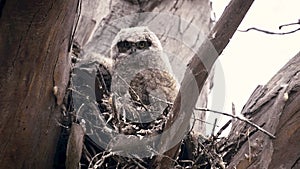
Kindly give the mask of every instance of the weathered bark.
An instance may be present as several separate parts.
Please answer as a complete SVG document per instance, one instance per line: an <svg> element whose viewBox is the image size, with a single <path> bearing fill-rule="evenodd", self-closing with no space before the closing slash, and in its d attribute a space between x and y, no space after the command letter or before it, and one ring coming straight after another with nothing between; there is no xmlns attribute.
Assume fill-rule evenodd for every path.
<svg viewBox="0 0 300 169"><path fill-rule="evenodd" d="M69 78L70 64L69 52L72 32L78 1L52 1L54 0L44 1L33 0L25 1L11 0L9 1L1 1L0 6L0 61L1 65L0 70L0 107L1 111L0 128L0 160L1 168L52 168L59 131L59 127L56 121L59 121L60 110L59 105L61 105ZM54 86L56 86L54 95L53 90Z"/></svg>
<svg viewBox="0 0 300 169"><path fill-rule="evenodd" d="M251 119L255 123L261 126L266 130L276 135L276 139L271 139L270 137L259 131L254 132L248 136L247 141L241 143L235 152L229 153L227 157L230 162L229 168L272 168L300 168L300 122L299 124L300 116L300 75L300 52L295 57L288 62L266 85L260 86L255 90L242 110L242 114ZM228 142L235 142L239 136L244 134L248 135L248 131L255 131L251 126L237 120L233 125L232 130L229 135Z"/></svg>

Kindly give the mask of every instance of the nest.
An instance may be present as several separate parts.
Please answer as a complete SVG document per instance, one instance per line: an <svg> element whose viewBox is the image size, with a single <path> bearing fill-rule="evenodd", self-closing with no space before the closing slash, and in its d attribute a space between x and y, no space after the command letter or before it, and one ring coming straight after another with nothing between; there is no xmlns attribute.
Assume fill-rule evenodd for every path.
<svg viewBox="0 0 300 169"><path fill-rule="evenodd" d="M98 141L102 142L104 138L100 135L92 138L87 134L83 136L83 144L77 144L80 146L71 146L75 149L80 149L80 151L71 150L67 152L66 147L70 147L70 137L68 144L66 140L70 132L69 128L71 128L73 123L80 123L80 120L75 112L72 97L74 90L69 90L68 96L65 101L66 106L65 111L64 121L62 122L63 126L69 126L63 128L59 147L60 153L57 153L57 163L60 163L54 168L64 168L64 161L67 155L67 161L70 152L79 152L78 156L80 160L80 166L82 169L93 168L152 168L156 156L160 156L161 154L154 153L152 156L146 157L135 156L133 153L131 156L122 156L108 150L100 146L97 142ZM236 140L229 141L225 138L219 138L220 134L231 123L231 119L215 136L213 135L207 138L201 135L196 135L191 132L190 131L181 142L180 149L177 158L173 160L174 168L225 168L226 164L230 162L232 156L235 154L239 147L241 142L246 141L247 137L241 134L241 137ZM111 82L111 77L107 68L101 64L97 64L97 75L95 81L95 92L98 109L98 114L94 115L96 116L100 115L104 117L105 121L112 129L122 134L140 138L156 135L162 133L169 116L171 113L172 105L170 104L166 107L161 115L156 119L148 123L138 123L128 120L120 113L116 111L114 98L111 94L110 88ZM84 124L80 124L85 128Z"/></svg>

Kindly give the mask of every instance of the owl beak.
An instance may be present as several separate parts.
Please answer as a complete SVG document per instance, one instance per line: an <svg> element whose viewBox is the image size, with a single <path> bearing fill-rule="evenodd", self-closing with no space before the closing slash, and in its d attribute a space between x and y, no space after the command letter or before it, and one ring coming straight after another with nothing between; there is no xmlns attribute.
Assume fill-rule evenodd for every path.
<svg viewBox="0 0 300 169"><path fill-rule="evenodd" d="M130 49L130 54L137 52L136 51L136 47L135 49L134 47Z"/></svg>

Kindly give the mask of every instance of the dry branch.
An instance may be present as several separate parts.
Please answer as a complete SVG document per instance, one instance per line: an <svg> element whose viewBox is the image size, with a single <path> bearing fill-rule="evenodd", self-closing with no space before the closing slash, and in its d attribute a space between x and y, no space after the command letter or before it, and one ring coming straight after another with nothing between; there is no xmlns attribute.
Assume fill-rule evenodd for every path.
<svg viewBox="0 0 300 169"><path fill-rule="evenodd" d="M295 32L300 31L300 28L295 29L290 31L284 32L274 32L258 28L254 27L250 27L252 28L249 28L245 30L238 30L241 32L247 32L251 30L256 30L254 31L262 32L267 34L278 35L285 35L295 33ZM300 25L300 20L298 20L298 22L291 23L287 24L280 25L279 28L279 29L283 29L281 28L295 25Z"/></svg>
<svg viewBox="0 0 300 169"><path fill-rule="evenodd" d="M251 30L256 30L254 31L262 32L266 34L277 35L285 35L294 33L298 31L300 31L300 28L298 28L294 30L286 32L274 32L266 30L260 29L261 28L252 27L250 28L249 28L245 30L238 30L241 32L247 32Z"/></svg>
<svg viewBox="0 0 300 169"><path fill-rule="evenodd" d="M271 133L262 128L258 125L252 122L248 119L244 117L240 117L235 115L231 115L231 114L218 111L212 110L205 108L195 108L195 110L203 111L207 111L215 113L220 114L234 118L242 121L248 124L249 124L262 132L269 136L273 139L277 138Z"/></svg>
<svg viewBox="0 0 300 169"><path fill-rule="evenodd" d="M169 120L166 126L166 130L167 129L174 124L172 123L183 113L187 113L192 112L196 102L199 94L202 88L210 70L217 58L222 52L225 48L244 17L252 4L255 0L242 1L244 0L232 0L229 4L209 35L208 41L204 42L204 43L200 48L197 55L193 56L193 57L188 65L187 70L183 79L181 83L181 87L174 103L173 116ZM169 158L157 157L154 161L154 167L161 168L170 168L173 164ZM180 144L177 144L176 146L164 153L164 155L168 156L174 159L176 158ZM187 96L187 93L194 93L193 88L189 85L194 78L197 84L198 92L196 96L190 97L181 97L183 96ZM172 134L165 141L167 143L177 137L177 132ZM212 45L217 52L217 55L212 55ZM179 128L186 128L186 126L179 125L177 127L179 132ZM180 124L185 124L183 120L188 120L188 118L183 118ZM184 105L184 112L179 110L182 109L181 105ZM192 71L192 75L188 73Z"/></svg>

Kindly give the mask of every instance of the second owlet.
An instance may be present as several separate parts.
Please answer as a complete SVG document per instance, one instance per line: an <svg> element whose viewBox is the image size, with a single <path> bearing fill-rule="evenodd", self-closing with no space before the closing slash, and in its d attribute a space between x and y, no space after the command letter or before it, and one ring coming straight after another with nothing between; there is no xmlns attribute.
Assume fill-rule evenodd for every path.
<svg viewBox="0 0 300 169"><path fill-rule="evenodd" d="M164 53L160 41L156 35L146 27L133 27L129 28L121 29L116 36L112 43L111 50L111 59L113 60L112 71L112 91L115 97L117 111L125 116L125 118L135 122L147 122L151 121L159 116L167 106L175 100L178 90L178 86L177 82L173 76L171 67L168 58Z"/></svg>

